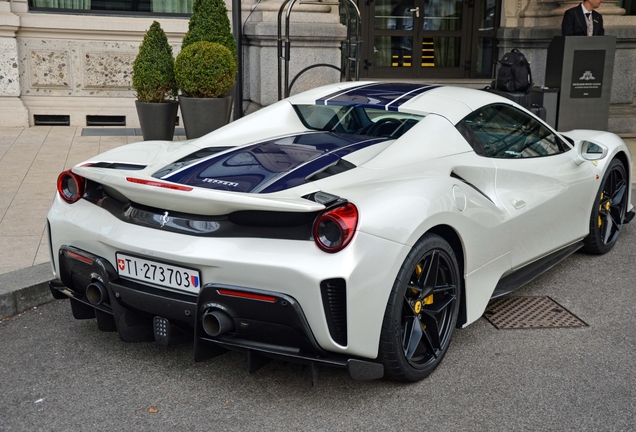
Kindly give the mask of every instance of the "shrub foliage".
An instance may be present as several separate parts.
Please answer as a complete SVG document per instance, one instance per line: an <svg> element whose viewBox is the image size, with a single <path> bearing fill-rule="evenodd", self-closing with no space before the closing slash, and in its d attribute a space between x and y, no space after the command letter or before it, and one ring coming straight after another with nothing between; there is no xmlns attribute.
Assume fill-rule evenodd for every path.
<svg viewBox="0 0 636 432"><path fill-rule="evenodd" d="M237 65L233 54L224 46L216 42L199 41L184 47L177 57L175 64L175 75L178 86L186 96L201 98L214 98L224 96L233 85L237 71Z"/></svg>
<svg viewBox="0 0 636 432"><path fill-rule="evenodd" d="M233 56L236 56L236 42L234 37L230 30L230 22L227 14L228 12L224 0L195 0L193 6L193 12L190 18L188 30L184 37L182 44L182 49L196 42L202 41L215 42L224 46L231 52Z"/></svg>
<svg viewBox="0 0 636 432"><path fill-rule="evenodd" d="M154 21L145 35L139 48L139 52L133 64L132 85L136 91L138 100L142 102L165 102L174 99L177 93L177 89L174 72L174 60L172 47L168 43L167 36L158 22Z"/></svg>

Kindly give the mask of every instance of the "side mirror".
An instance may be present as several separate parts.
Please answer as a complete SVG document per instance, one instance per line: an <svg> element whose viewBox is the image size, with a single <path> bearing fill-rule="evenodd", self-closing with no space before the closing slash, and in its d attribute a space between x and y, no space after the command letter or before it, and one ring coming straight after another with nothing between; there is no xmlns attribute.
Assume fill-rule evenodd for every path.
<svg viewBox="0 0 636 432"><path fill-rule="evenodd" d="M585 141L577 142L578 157L576 162L578 166L585 161L597 161L602 159L607 156L608 150L604 145L583 140Z"/></svg>

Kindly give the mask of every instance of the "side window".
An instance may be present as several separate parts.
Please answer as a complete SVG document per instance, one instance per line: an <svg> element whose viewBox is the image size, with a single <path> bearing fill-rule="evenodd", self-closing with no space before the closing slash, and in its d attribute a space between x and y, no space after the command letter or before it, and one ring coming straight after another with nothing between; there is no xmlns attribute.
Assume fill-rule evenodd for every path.
<svg viewBox="0 0 636 432"><path fill-rule="evenodd" d="M340 125L343 114L344 108L337 106L302 105L297 106L297 110L300 110L301 118L307 127L316 130L332 130Z"/></svg>
<svg viewBox="0 0 636 432"><path fill-rule="evenodd" d="M294 109L305 126L310 129L322 131L330 131L338 133L364 135L397 139L418 123L424 116L361 106L315 105L293 105Z"/></svg>
<svg viewBox="0 0 636 432"><path fill-rule="evenodd" d="M547 156L561 153L570 149L553 133L541 123L529 115L511 106L503 104L494 104L483 108L470 114L457 125L458 129L471 145L477 154L484 156L496 158L526 158Z"/></svg>

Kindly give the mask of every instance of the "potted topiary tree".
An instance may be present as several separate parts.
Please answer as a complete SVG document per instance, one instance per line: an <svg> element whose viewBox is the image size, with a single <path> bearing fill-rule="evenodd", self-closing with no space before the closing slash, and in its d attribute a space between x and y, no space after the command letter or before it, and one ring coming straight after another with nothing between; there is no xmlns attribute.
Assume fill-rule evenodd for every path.
<svg viewBox="0 0 636 432"><path fill-rule="evenodd" d="M187 139L198 138L228 123L231 110L231 97L227 96L229 89L233 86L237 69L237 65L233 54L224 46L216 42L198 41L182 49L175 62L175 76L178 86L183 92L179 98Z"/></svg>
<svg viewBox="0 0 636 432"><path fill-rule="evenodd" d="M197 138L228 123L230 119L232 100L231 95L237 69L236 64L236 42L230 30L230 25L224 0L194 0L193 12L189 21L189 28L183 39L182 50L177 57L176 64L177 85L181 92L179 98L187 139ZM226 49L229 55L223 50L216 45L220 45ZM197 48L189 49L193 45L197 45ZM212 105L203 109L203 105ZM205 41L209 44L200 44Z"/></svg>
<svg viewBox="0 0 636 432"><path fill-rule="evenodd" d="M228 12L224 0L195 0L193 6L193 12L189 21L189 27L182 42L182 48L199 41L206 41L219 43L229 49L234 56L236 55L236 42L230 28L230 22L228 16Z"/></svg>
<svg viewBox="0 0 636 432"><path fill-rule="evenodd" d="M154 21L146 33L139 48L139 52L133 64L132 85L137 93L136 106L144 140L173 140L178 107L178 103L175 99L177 88L174 73L174 60L172 48L168 43L167 36L158 22Z"/></svg>

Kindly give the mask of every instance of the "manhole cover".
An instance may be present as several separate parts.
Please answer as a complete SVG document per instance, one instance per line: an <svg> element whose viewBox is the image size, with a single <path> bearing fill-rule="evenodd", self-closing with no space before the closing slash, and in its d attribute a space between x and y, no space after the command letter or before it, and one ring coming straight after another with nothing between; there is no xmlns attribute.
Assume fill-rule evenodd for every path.
<svg viewBox="0 0 636 432"><path fill-rule="evenodd" d="M546 297L505 297L493 300L489 304L484 314L485 318L498 329L550 328L581 327L588 325L550 298Z"/></svg>

